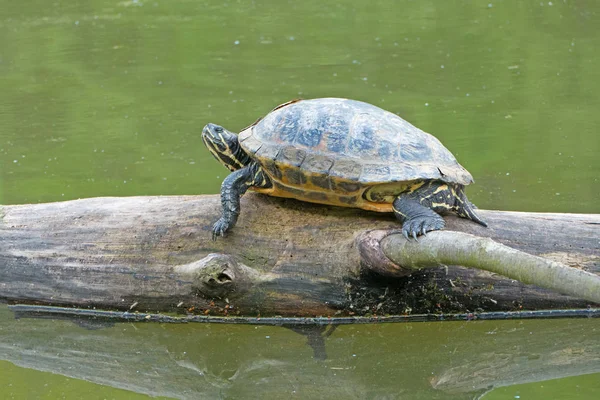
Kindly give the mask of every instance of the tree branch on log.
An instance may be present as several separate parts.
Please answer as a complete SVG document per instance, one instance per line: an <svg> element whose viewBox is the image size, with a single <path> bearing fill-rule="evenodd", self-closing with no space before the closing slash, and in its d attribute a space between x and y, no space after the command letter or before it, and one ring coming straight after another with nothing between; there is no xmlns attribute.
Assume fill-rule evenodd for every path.
<svg viewBox="0 0 600 400"><path fill-rule="evenodd" d="M475 268L499 274L526 284L531 284L588 300L595 303L600 303L600 276L554 261L526 253L501 244L489 238L484 238L461 232L443 231L433 231L419 241L407 240L402 234L386 231L364 233L360 238L361 252L366 255L378 254L376 261L383 259L379 254L384 254L391 262L366 262L377 272L394 278L408 275L424 268L444 267L448 265L459 265L470 268ZM366 249L375 245L378 249Z"/></svg>
<svg viewBox="0 0 600 400"><path fill-rule="evenodd" d="M425 238L402 245L395 234L400 225L391 215L305 203L253 194L242 197L242 214L230 235L215 242L211 241L211 227L220 212L218 196L175 196L83 199L68 202L0 207L0 299L11 302L143 311L174 311L216 315L274 315L289 316L399 314L414 313L456 313L474 311L509 311L523 309L557 309L586 307L597 298L592 287L590 296L579 289L567 296L515 281L490 272L450 264L485 265L464 254L457 259L439 258L432 262L449 266L413 272L408 276L391 279L389 275L407 275L390 258L399 261L397 252L431 251L431 243L444 237L446 241L464 244L458 232L489 238L519 251L567 265L596 276L600 275L600 215L520 213L478 210L491 226L486 228L453 216L445 217L448 231L432 233ZM578 272L586 283L588 275ZM416 254L404 253L412 259Z"/></svg>

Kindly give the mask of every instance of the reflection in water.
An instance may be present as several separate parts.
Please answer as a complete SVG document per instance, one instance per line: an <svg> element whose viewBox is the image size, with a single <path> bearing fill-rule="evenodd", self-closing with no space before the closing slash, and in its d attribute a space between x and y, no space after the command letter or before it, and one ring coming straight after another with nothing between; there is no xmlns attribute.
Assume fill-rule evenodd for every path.
<svg viewBox="0 0 600 400"><path fill-rule="evenodd" d="M600 319L544 320L380 324L314 328L216 324L192 324L118 323L111 327L92 331L76 327L70 321L45 319L13 319L6 307L0 307L0 318L5 322L0 330L0 358L28 368L51 372L142 393L184 399L207 398L275 398L294 394L302 398L352 398L469 399L494 387L579 375L590 374L590 383L597 379L600 372L600 343L595 332L600 329Z"/></svg>
<svg viewBox="0 0 600 400"><path fill-rule="evenodd" d="M282 325L282 326L302 335L306 336L308 345L312 348L314 353L313 358L316 360L325 360L327 357L325 346L325 339L329 337L334 332L338 325L310 325L298 324L296 325Z"/></svg>

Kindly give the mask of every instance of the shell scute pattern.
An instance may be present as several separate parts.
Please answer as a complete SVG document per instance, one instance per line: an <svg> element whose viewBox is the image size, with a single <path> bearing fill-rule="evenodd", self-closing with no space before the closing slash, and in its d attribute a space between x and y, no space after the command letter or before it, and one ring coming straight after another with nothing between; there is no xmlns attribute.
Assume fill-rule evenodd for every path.
<svg viewBox="0 0 600 400"><path fill-rule="evenodd" d="M392 156L394 151L398 150L390 146L380 145L378 148L378 155L382 161L389 161Z"/></svg>
<svg viewBox="0 0 600 400"><path fill-rule="evenodd" d="M436 138L417 128L396 115L369 104L352 100L331 98L299 101L278 108L240 134L240 142L243 148L254 154L257 159L276 180L285 175L290 182L312 182L315 186L329 191L350 192L341 187L353 182L362 185L423 179L435 179L463 184L473 183L472 177L456 160L452 154ZM299 170L300 174L287 174L290 169Z"/></svg>
<svg viewBox="0 0 600 400"><path fill-rule="evenodd" d="M306 150L296 148L291 146L287 146L282 149L277 155L276 160L295 167L299 167L303 162L306 157Z"/></svg>
<svg viewBox="0 0 600 400"><path fill-rule="evenodd" d="M263 143L255 137L251 136L247 136L247 137L244 136L240 138L240 143L244 148L247 151L252 154L254 154L262 147Z"/></svg>
<svg viewBox="0 0 600 400"><path fill-rule="evenodd" d="M292 168L284 169L284 182L288 183L295 186L302 186L306 184L307 180L306 175L299 169Z"/></svg>
<svg viewBox="0 0 600 400"><path fill-rule="evenodd" d="M268 116L258 123L257 126L268 123L272 124L272 130L265 130L262 132L261 139L266 140L272 139L276 143L284 143L293 144L300 130L299 127L299 122L297 116L297 112L283 112L284 108L283 108L269 115L275 114L272 122Z"/></svg>
<svg viewBox="0 0 600 400"><path fill-rule="evenodd" d="M279 154L282 150L282 149L276 147L276 146L264 144L259 147L255 152L255 156L261 159L267 160L268 159L272 160L276 160Z"/></svg>
<svg viewBox="0 0 600 400"><path fill-rule="evenodd" d="M350 128L352 133L350 141L348 145L348 150L350 154L359 155L366 151L368 152L373 149L379 144L376 135L376 131L377 127L373 125L368 116L362 115L358 115L353 122Z"/></svg>
<svg viewBox="0 0 600 400"><path fill-rule="evenodd" d="M334 186L332 182L330 177L326 175L314 175L310 177L310 181L313 186L324 189L329 191L334 189Z"/></svg>
<svg viewBox="0 0 600 400"><path fill-rule="evenodd" d="M433 153L431 145L424 134L418 133L411 135L407 135L406 139L400 146L400 152L399 157L406 162L419 162L432 159Z"/></svg>
<svg viewBox="0 0 600 400"><path fill-rule="evenodd" d="M336 183L336 187L337 187L339 191L344 192L350 193L354 193L360 190L362 186L360 183L356 182L351 182L341 181Z"/></svg>
<svg viewBox="0 0 600 400"><path fill-rule="evenodd" d="M336 114L325 114L322 119L321 124L322 128L326 133L319 148L335 154L338 154L344 152L347 144L348 119L343 116Z"/></svg>
<svg viewBox="0 0 600 400"><path fill-rule="evenodd" d="M313 155L309 154L302 165L302 168L314 173L319 173L328 174L334 163L334 160L330 157L325 156L317 154Z"/></svg>
<svg viewBox="0 0 600 400"><path fill-rule="evenodd" d="M364 166L360 179L361 182L381 182L390 181L391 177L391 172L390 167L386 165L376 164L368 164Z"/></svg>
<svg viewBox="0 0 600 400"><path fill-rule="evenodd" d="M329 132L326 143L326 147L329 152L336 153L342 153L346 150L347 133L340 129L333 129Z"/></svg>
<svg viewBox="0 0 600 400"><path fill-rule="evenodd" d="M344 179L358 181L361 175L362 171L362 165L354 160L343 160L337 159L329 171L329 175L333 177L344 178Z"/></svg>
<svg viewBox="0 0 600 400"><path fill-rule="evenodd" d="M300 132L297 137L296 142L307 147L316 147L320 142L324 132L318 128L314 128L310 130L305 132Z"/></svg>

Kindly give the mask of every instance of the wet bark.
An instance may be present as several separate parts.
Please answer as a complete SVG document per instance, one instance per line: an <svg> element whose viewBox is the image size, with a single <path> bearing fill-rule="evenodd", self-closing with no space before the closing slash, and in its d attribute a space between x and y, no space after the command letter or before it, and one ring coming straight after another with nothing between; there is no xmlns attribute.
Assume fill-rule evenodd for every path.
<svg viewBox="0 0 600 400"><path fill-rule="evenodd" d="M584 307L594 303L529 285L486 271L449 265L410 273L390 260L391 251L365 245L366 241L381 245L399 225L392 215L317 205L247 193L242 200L242 211L237 225L227 237L211 241L211 227L220 215L219 196L100 198L36 205L2 206L0 210L0 299L14 303L29 303L139 311L175 311L213 315L271 315L294 316L429 313ZM522 213L478 210L491 227L485 228L463 219L447 216L447 236L456 231L488 238L517 250L600 276L600 215ZM426 240L435 241L435 233L411 245L427 249ZM396 269L394 273L381 274L385 268Z"/></svg>

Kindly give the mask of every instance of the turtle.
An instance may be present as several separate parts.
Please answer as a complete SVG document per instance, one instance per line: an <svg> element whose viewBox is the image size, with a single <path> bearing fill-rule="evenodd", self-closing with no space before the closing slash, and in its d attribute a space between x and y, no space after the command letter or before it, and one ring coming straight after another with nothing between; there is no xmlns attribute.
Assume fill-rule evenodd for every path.
<svg viewBox="0 0 600 400"><path fill-rule="evenodd" d="M318 98L305 100L292 100L277 107L237 135L216 124L210 123L203 128L202 139L211 154L231 172L224 180L221 187L222 216L212 227L213 240L226 234L236 223L240 212L240 197L249 189L272 196L291 198L314 203L357 208L380 212L393 212L402 225L402 233L408 240L445 227L441 213L454 212L483 226L488 226L475 212L475 206L466 198L465 187L473 182L472 176L441 143L437 138L419 129L395 114L370 104L356 100L337 98Z"/></svg>

